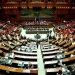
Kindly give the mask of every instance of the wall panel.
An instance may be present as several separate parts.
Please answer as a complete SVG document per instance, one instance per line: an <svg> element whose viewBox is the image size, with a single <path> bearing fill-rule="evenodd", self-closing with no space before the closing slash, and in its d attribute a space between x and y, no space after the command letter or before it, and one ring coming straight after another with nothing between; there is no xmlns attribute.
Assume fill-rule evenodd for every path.
<svg viewBox="0 0 75 75"><path fill-rule="evenodd" d="M16 22L25 21L23 20L27 21L28 20L29 22L29 19L25 19L24 17L24 19L20 18L20 10L22 10L17 8L20 7L23 9L26 8L33 8L35 6L39 7L40 6L42 8L48 9L46 8L50 9L49 8L51 9L52 7L56 7L55 12L55 17L56 18L52 19L52 21L57 22L59 23L65 19L67 20L71 19L75 19L75 3L74 6L71 2L70 4L71 0L68 0L68 3L59 3L61 2L57 3L56 4L56 0L50 0L53 2L48 2L45 0L41 0L40 4L39 2L33 3L32 0L28 0L27 2L22 3L22 0L18 1L20 0L16 0L19 2L14 3L10 2L12 3L6 3L5 4L6 0L2 0L2 4L0 1L0 6L5 10L2 10L6 16L1 17L0 15L0 19L2 19L3 21L3 17L5 21L5 17L7 21L9 18L11 21L12 22L18 21ZM13 17L10 18L9 15L13 14L17 16L15 18ZM64 14L65 16L61 18L62 17L57 16L61 14ZM48 20L46 17L45 20Z"/></svg>

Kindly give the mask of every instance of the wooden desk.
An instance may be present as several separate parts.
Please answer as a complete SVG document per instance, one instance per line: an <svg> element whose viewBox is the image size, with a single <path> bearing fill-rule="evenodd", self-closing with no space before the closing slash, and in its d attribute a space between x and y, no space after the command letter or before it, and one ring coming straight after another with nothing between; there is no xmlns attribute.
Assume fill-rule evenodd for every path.
<svg viewBox="0 0 75 75"><path fill-rule="evenodd" d="M35 24L31 25L26 25L26 28L39 28L43 27L44 28L48 28L49 27L49 23L48 25L46 24L41 24L43 25L38 24Z"/></svg>
<svg viewBox="0 0 75 75"><path fill-rule="evenodd" d="M44 45L48 45L50 43L45 41L42 43L40 44Z"/></svg>
<svg viewBox="0 0 75 75"><path fill-rule="evenodd" d="M3 70L10 72L14 72L21 73L32 73L37 74L38 72L38 70L36 69L28 69L16 68L7 66L1 65L0 64L0 69Z"/></svg>
<svg viewBox="0 0 75 75"><path fill-rule="evenodd" d="M73 57L71 57L62 59L63 62L68 62L74 60L75 60L75 56ZM57 60L53 60L55 61L45 61L45 64L53 64L57 63Z"/></svg>
<svg viewBox="0 0 75 75"><path fill-rule="evenodd" d="M56 40L54 40L51 42L53 44L58 41Z"/></svg>
<svg viewBox="0 0 75 75"><path fill-rule="evenodd" d="M11 52L22 54L33 55L37 55L37 53L29 52L25 52L14 50Z"/></svg>
<svg viewBox="0 0 75 75"><path fill-rule="evenodd" d="M37 56L24 56L15 54L15 57L18 58L29 59L36 59L37 61Z"/></svg>
<svg viewBox="0 0 75 75"><path fill-rule="evenodd" d="M47 44L45 45L42 46L44 47L48 47L50 45Z"/></svg>
<svg viewBox="0 0 75 75"><path fill-rule="evenodd" d="M59 40L59 42L63 42L64 41L63 38Z"/></svg>
<svg viewBox="0 0 75 75"><path fill-rule="evenodd" d="M11 45L16 46L15 43L11 42Z"/></svg>
<svg viewBox="0 0 75 75"><path fill-rule="evenodd" d="M63 42L63 39L59 39L61 40L57 40L55 43L55 45L60 43Z"/></svg>
<svg viewBox="0 0 75 75"><path fill-rule="evenodd" d="M37 61L37 56L32 56L22 55L14 54L14 59L17 58L23 59L21 58L26 59L36 59ZM6 54L9 54L10 59L11 57L11 53L4 53L6 57Z"/></svg>
<svg viewBox="0 0 75 75"><path fill-rule="evenodd" d="M0 36L0 42L2 40Z"/></svg>
<svg viewBox="0 0 75 75"><path fill-rule="evenodd" d="M34 50L36 54L37 50L38 49L32 49L32 53ZM16 51L18 50L13 50ZM21 52L22 52L22 51L21 50Z"/></svg>
<svg viewBox="0 0 75 75"><path fill-rule="evenodd" d="M12 72L25 73L37 73L38 72L37 68L35 69L27 69L19 68L11 67L3 65L0 65L0 69L3 70L10 72L11 71ZM12 61L12 63L14 63L18 64L19 62L23 62L21 61L11 59ZM35 62L31 62L31 64L37 65L39 63ZM27 61L23 61L25 65L26 64L29 64L29 60L27 63ZM0 58L5 59L5 58L0 56ZM7 60L9 60L8 58Z"/></svg>
<svg viewBox="0 0 75 75"><path fill-rule="evenodd" d="M9 44L4 41L3 40L4 45L9 46Z"/></svg>
<svg viewBox="0 0 75 75"><path fill-rule="evenodd" d="M66 53L65 52L65 56L69 55L74 53L74 50L70 51Z"/></svg>
<svg viewBox="0 0 75 75"><path fill-rule="evenodd" d="M59 53L59 50L55 51L47 52L43 52L43 54L52 54L56 53L56 55L58 51Z"/></svg>
<svg viewBox="0 0 75 75"><path fill-rule="evenodd" d="M27 70L24 69L25 70L21 69L14 68L14 69L10 67L2 66L0 64L0 69L10 71L15 72L26 73L26 70L28 74L29 73L37 73L37 70L30 70L30 71L26 69ZM54 68L46 69L46 72L58 72L61 68L59 66L58 68ZM63 62L67 62L73 60L75 60L75 55L74 57L63 59ZM20 61L14 60L12 61L15 63L19 62ZM53 62L56 63L56 61L51 61L53 64ZM48 62L49 64L51 63L49 62ZM26 62L25 61L25 63L26 63ZM33 65L33 62L32 63Z"/></svg>
<svg viewBox="0 0 75 75"><path fill-rule="evenodd" d="M9 48L8 48L4 46L0 46L0 49L5 49L3 50L9 51Z"/></svg>
<svg viewBox="0 0 75 75"><path fill-rule="evenodd" d="M16 40L19 42L23 42L22 40ZM24 40L24 42L26 42L28 41L26 40Z"/></svg>
<svg viewBox="0 0 75 75"><path fill-rule="evenodd" d="M0 49L0 53L3 53L2 49L1 51Z"/></svg>
<svg viewBox="0 0 75 75"><path fill-rule="evenodd" d="M67 62L70 61L75 60L75 56L73 57L71 57L63 59L63 62Z"/></svg>
<svg viewBox="0 0 75 75"><path fill-rule="evenodd" d="M46 69L46 72L57 72L62 69L60 68L62 67L57 67L59 68L50 68Z"/></svg>
<svg viewBox="0 0 75 75"><path fill-rule="evenodd" d="M72 45L67 49L70 49L75 48L75 44L73 45Z"/></svg>
<svg viewBox="0 0 75 75"><path fill-rule="evenodd" d="M45 49L46 49L50 48L47 46L42 47Z"/></svg>
<svg viewBox="0 0 75 75"><path fill-rule="evenodd" d="M9 72L9 67L8 67L1 65L0 64L0 69L3 70L8 70Z"/></svg>
<svg viewBox="0 0 75 75"><path fill-rule="evenodd" d="M37 59L37 56L24 56L15 54L15 57L18 58L22 58L33 59ZM44 56L44 59L49 58L54 58L55 56L56 55L51 55L49 56ZM60 52L58 51L54 51L52 52L47 52L42 54L50 54ZM73 53L75 51L72 51L65 53L65 55L69 55Z"/></svg>
<svg viewBox="0 0 75 75"><path fill-rule="evenodd" d="M37 74L38 72L38 70L30 70L30 74L31 73Z"/></svg>
<svg viewBox="0 0 75 75"><path fill-rule="evenodd" d="M66 43L68 41L65 40L61 42L60 41L59 46L60 46Z"/></svg>
<svg viewBox="0 0 75 75"><path fill-rule="evenodd" d="M43 53L45 51L49 51L58 50L60 48L54 48L52 49L42 49Z"/></svg>
<svg viewBox="0 0 75 75"><path fill-rule="evenodd" d="M47 59L54 58L56 56L54 55L47 55L49 56L45 56L42 58ZM75 52L74 51L70 51L64 54L66 56L71 54ZM56 50L55 52L57 53ZM49 54L50 54L50 53L49 52ZM61 54L60 53L60 55L61 55ZM64 57L64 59L65 59L65 58Z"/></svg>
<svg viewBox="0 0 75 75"><path fill-rule="evenodd" d="M49 56L45 56L42 58L46 59L50 59L55 57L55 55L51 55Z"/></svg>
<svg viewBox="0 0 75 75"><path fill-rule="evenodd" d="M64 48L72 44L72 40L71 42L67 42L69 43L63 45Z"/></svg>
<svg viewBox="0 0 75 75"><path fill-rule="evenodd" d="M19 60L11 59L13 63L19 64L18 63L23 61ZM31 61L30 63L34 65L37 65L38 64L37 61ZM28 61L24 61L23 60L24 64L28 64L30 62Z"/></svg>
<svg viewBox="0 0 75 75"><path fill-rule="evenodd" d="M48 43L52 43L52 41L55 41L53 39L48 41L50 42Z"/></svg>

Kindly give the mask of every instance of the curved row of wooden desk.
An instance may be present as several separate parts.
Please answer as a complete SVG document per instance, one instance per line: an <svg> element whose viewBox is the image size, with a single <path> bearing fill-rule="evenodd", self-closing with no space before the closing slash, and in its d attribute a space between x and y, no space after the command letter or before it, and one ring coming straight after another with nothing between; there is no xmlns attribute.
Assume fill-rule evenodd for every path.
<svg viewBox="0 0 75 75"><path fill-rule="evenodd" d="M75 60L75 56L73 57L71 57L62 59L63 62L66 62L70 61ZM45 61L45 64L53 64L59 62L56 60L52 60L54 61Z"/></svg>
<svg viewBox="0 0 75 75"><path fill-rule="evenodd" d="M29 73L37 73L38 69L34 69L28 70L30 69L24 69L11 67L0 65L0 69L3 70L15 72L19 72L24 73L22 72ZM55 72L60 71L58 70L62 68L60 67L56 67L58 68L49 68L45 70L48 72ZM75 60L75 56L73 57L62 59L64 61L62 62L66 62L70 61ZM48 61L44 63L46 64L52 64L57 63L57 60L53 61ZM16 63L20 62L21 61L14 60L11 62ZM36 64L36 61L35 63L33 62L31 63ZM27 64L29 63L24 62Z"/></svg>
<svg viewBox="0 0 75 75"><path fill-rule="evenodd" d="M58 50L60 48L55 48L51 49L42 49L43 52L48 51Z"/></svg>
<svg viewBox="0 0 75 75"><path fill-rule="evenodd" d="M59 47L59 45L57 46L58 49L57 50L53 50L51 49L51 51L49 51L50 49L42 49L42 53L43 53L43 59L46 59L46 60L44 60L44 64L49 66L45 66L46 69L46 72L57 72L62 69L62 67L56 67L56 68L53 68L50 66L49 65L53 65L56 64L58 62L58 60L52 60L55 57L55 55L51 55L56 53L57 54L57 52L60 52L60 50L59 49L63 48L63 51L65 51L67 48L68 52L64 53L65 56L67 56L70 55L74 53L74 51L73 48L75 47L75 44L74 45L72 45L72 41L68 42L65 40L65 41L63 41L59 44L62 45L62 47ZM70 62L75 60L75 56L74 57L63 58L63 59L61 59L64 64L68 62ZM50 44L55 45L54 43L56 43L56 40L54 40L53 42L52 41L50 41L51 43ZM63 47L68 47L65 49ZM69 49L73 49L69 51ZM48 46L50 46L48 45ZM51 59L51 58L53 58ZM49 59L47 60L47 59ZM52 44L53 43L53 44ZM48 50L48 51L47 50ZM51 59L51 60L50 60ZM50 67L50 68L49 67Z"/></svg>
<svg viewBox="0 0 75 75"><path fill-rule="evenodd" d="M68 40L61 41L60 43L58 44L58 46L62 46L64 48L69 46L69 49L71 49L75 47L75 44L74 45L72 45L73 40L68 42ZM54 40L54 44L56 44L56 41L59 42L60 41ZM52 41L50 41L52 43ZM68 42L68 43L67 42Z"/></svg>
<svg viewBox="0 0 75 75"><path fill-rule="evenodd" d="M9 71L12 72L25 73L36 73L37 75L38 71L37 69L28 69L18 68L12 67L1 65L0 64L0 69L3 70ZM12 50L12 52L21 54L21 53L29 55L27 56L26 56L15 54L15 57L18 58L31 59L32 58L33 59L37 59L37 55L37 53L35 52L30 53L26 52L19 51L15 50ZM9 44L5 42L2 42L6 45L4 46L0 46L0 49L3 49L1 50L0 51L1 54L3 51L4 50L8 52L9 54L9 47L8 49ZM13 61L11 62L14 63L18 64L19 62L23 62L21 61L9 59ZM31 61L32 64L37 65L37 62L33 61ZM24 61L24 64L28 64L30 62L28 61ZM28 56L30 55L36 55L36 56L32 57L34 56ZM35 51L37 50L32 50ZM5 48L5 46L6 46L6 47Z"/></svg>
<svg viewBox="0 0 75 75"><path fill-rule="evenodd" d="M11 72L19 72L19 73L38 73L38 69L31 69L30 71L29 69L14 68L14 67L3 66L3 65L0 65L0 67L2 67L1 70L11 71ZM48 68L48 69L46 69L46 72L58 72L60 68L61 69L61 67L57 67L57 68ZM32 55L36 55L36 53L27 53L27 52L16 51L16 50L13 50L14 53L19 53L19 54L23 53L23 54L27 54L29 55L32 54ZM63 60L63 62L68 62L69 61L75 60L75 57L67 58L61 60ZM57 60L54 61L46 61L45 64L54 64L54 63L57 63ZM20 62L20 60L16 60L14 59L12 60L12 63L15 63L18 64L18 62ZM2 46L2 47L0 46L1 49L4 49L8 51L9 49L7 47L4 47ZM18 58L25 58L23 56L20 55L17 55L15 54ZM65 54L66 55L72 54L73 51L71 51ZM53 51L52 52L43 52L43 54L47 53L47 54L52 53ZM37 65L37 62L33 62L31 61L32 64ZM28 64L28 62L27 61L24 61L25 64ZM51 55L49 58L51 57L51 58L54 58L54 56L53 57ZM36 56L33 57L32 58L36 57L35 59L37 59L37 57ZM73 44L71 48L74 47ZM30 56L28 58L30 58L31 59L31 57ZM58 50L60 50L58 49L57 51L59 52ZM52 49L50 49L51 51ZM55 48L56 49L56 48ZM49 49L48 49L49 50ZM45 50L44 50L45 51ZM54 52L55 52L55 51ZM25 56L26 57L26 56ZM47 56L48 57L48 56Z"/></svg>
<svg viewBox="0 0 75 75"><path fill-rule="evenodd" d="M4 46L0 46L0 49L4 49L5 51L9 51L9 48ZM36 49L33 49L34 52L37 52Z"/></svg>
<svg viewBox="0 0 75 75"><path fill-rule="evenodd" d="M20 54L24 54L27 55L25 54L29 55L33 55L33 56L38 54L35 52L25 52L14 50L12 50L12 52Z"/></svg>
<svg viewBox="0 0 75 75"><path fill-rule="evenodd" d="M38 71L37 69L25 69L12 67L1 65L0 64L0 69L3 70L11 72L24 73L36 73L37 75Z"/></svg>

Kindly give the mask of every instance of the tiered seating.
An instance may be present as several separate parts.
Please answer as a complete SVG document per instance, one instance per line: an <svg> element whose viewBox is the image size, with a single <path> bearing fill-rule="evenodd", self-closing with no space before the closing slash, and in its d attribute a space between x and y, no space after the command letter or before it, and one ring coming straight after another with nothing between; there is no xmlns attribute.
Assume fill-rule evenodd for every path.
<svg viewBox="0 0 75 75"><path fill-rule="evenodd" d="M7 53L5 52L4 56L5 55L5 57L3 57L6 60L5 57L8 57L9 59L7 59L9 61L10 60L11 61L11 65L9 65L10 63L9 64L5 64L7 66L13 67L13 70L15 66L16 68L18 68L18 65L20 62L24 62L24 64L25 66L23 66L26 70L22 69L24 72L27 73L26 71L27 71L27 68L26 68L27 66L29 64L29 61L33 65L33 68L30 71L34 69L35 70L34 72L36 72L37 73L36 69L37 70L37 57L36 57L36 52L35 53L32 53L32 52L22 52L22 51L20 51L18 52L17 50L14 50L12 52L16 52L16 54L14 53L14 57L12 57L12 54L11 53L8 53L9 52L9 48ZM3 46L3 49L5 49L6 50L5 47ZM31 56L31 54L35 54L35 56L33 55ZM9 70L7 70L8 72ZM30 72L28 72L29 74ZM26 54L28 54L26 55ZM13 58L15 58L13 59ZM17 72L15 71L15 72ZM19 52L20 52L20 53ZM19 54L18 54L19 53ZM2 58L2 57L1 57ZM22 65L21 65L22 66Z"/></svg>
<svg viewBox="0 0 75 75"><path fill-rule="evenodd" d="M11 25L7 24L3 23L5 22L0 22L0 28L2 29L0 33L1 33L2 37L1 35L0 42L0 69L6 71L10 72L25 73L33 73L38 74L38 69L39 71L38 67L37 58L37 43L35 42L31 42L33 41L29 42L27 41L26 36L23 40L19 35L19 27L14 26L13 24L13 26L10 24ZM72 22L68 24L64 25L64 30L63 27L62 29L63 25L61 27L57 26L59 27L56 27L56 33L59 33L60 36L61 33L62 37L59 36L58 39L57 38L55 39L50 39L50 41L46 42L42 42L38 45L40 45L40 50L42 50L42 55L45 71L46 69L46 73L48 73L55 72L55 73L62 69L62 68L63 67L58 65L58 60L62 60L60 61L62 61L62 65L66 64L66 66L73 64L73 61L75 61L75 56L71 57L70 58L71 54L73 54L75 50L74 51L75 46L73 35L69 37L68 36L68 35L73 33L74 32L74 28L71 28L75 25L72 25L70 26L71 23L74 24L75 24L75 22ZM62 57L57 60L57 59L54 58L58 55ZM2 26L3 24L3 28ZM68 30L67 28L68 26ZM4 32L3 30L4 28ZM65 38L64 36L65 34ZM5 36L5 40L4 38ZM71 38L73 39L70 39Z"/></svg>
<svg viewBox="0 0 75 75"><path fill-rule="evenodd" d="M10 24L11 25L7 24L6 24L2 27L2 31L4 28L4 32L2 33L1 31L1 35L5 34L3 35L5 36L1 37L1 39L0 44L1 42L0 47L0 69L6 71L6 72L10 72L25 73L31 73L35 74L33 73L37 74L38 70L37 69L37 52L36 54L37 51L37 47L35 43L34 45L34 42L29 44L26 39L24 39L22 40L19 36L19 35L16 36L20 38L17 39L15 35L16 34L12 34L13 32L17 34L20 34L18 32L19 28L13 25L13 26ZM27 45L25 47L27 48L23 48L26 50L23 51L21 47L23 42L24 43L26 43L23 45ZM6 37L6 40L3 38ZM20 47L20 50L17 49ZM4 24L2 23L1 23L2 25ZM6 26L8 25L8 27Z"/></svg>
<svg viewBox="0 0 75 75"><path fill-rule="evenodd" d="M50 49L45 49L46 51L45 50L44 52L42 48L44 62L45 62L45 66L46 70L48 73L51 72L57 72L62 68L58 66L54 66L57 65L58 62L59 61L54 58L58 55L60 55L57 53L59 53L59 51L61 56L63 53L65 57L58 60L63 60L62 61L62 65L66 64L66 66L73 64L74 64L73 61L75 61L74 57L75 59L75 56L71 57L70 58L71 54L74 54L75 49L74 51L75 45L74 40L73 36L75 36L71 33L74 33L74 27L73 29L75 22L73 21L71 21L71 22L65 25L63 25L55 27L56 33L55 31L56 35L56 39L50 39L49 43L53 45L51 46L56 45L56 47L60 48L57 50L55 50L51 51L53 50L48 51ZM62 38L61 36L62 34ZM52 49L54 49L53 47ZM49 44L48 45L49 47Z"/></svg>
<svg viewBox="0 0 75 75"><path fill-rule="evenodd" d="M43 54L45 54L46 53L46 55L43 55L43 60L44 60L45 68L46 69L46 72L58 72L61 69L61 67L54 67L54 65L58 63L58 60L53 60L57 54L57 52L62 52L60 51L60 48L58 48L58 50L54 50L54 48L52 46L53 50L51 49L52 50L47 52L48 49L44 49L44 52L42 48L42 52L43 52ZM65 56L65 58L62 58L62 62L67 65L66 63L69 63L70 64L70 63L69 63L70 61L74 61L75 60L75 57L73 57L71 58L71 57L67 58L66 56L71 55L74 52L74 50L67 52L67 53L64 53ZM55 47L58 47L54 45ZM53 54L53 53L56 53L56 54ZM43 45L44 48L45 46ZM48 45L49 46L49 45ZM51 46L51 45L50 45ZM52 45L53 46L53 45ZM51 48L51 47L50 47ZM45 51L46 51L46 52ZM61 55L61 54L60 55Z"/></svg>

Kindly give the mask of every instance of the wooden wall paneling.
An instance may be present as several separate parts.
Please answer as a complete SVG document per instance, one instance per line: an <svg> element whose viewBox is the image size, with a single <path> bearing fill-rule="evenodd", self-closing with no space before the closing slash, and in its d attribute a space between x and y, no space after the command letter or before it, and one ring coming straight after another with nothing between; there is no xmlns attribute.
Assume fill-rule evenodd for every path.
<svg viewBox="0 0 75 75"><path fill-rule="evenodd" d="M62 14L66 14L65 11L67 9L62 9Z"/></svg>
<svg viewBox="0 0 75 75"><path fill-rule="evenodd" d="M10 10L8 9L3 9L5 10L5 14L10 14Z"/></svg>
<svg viewBox="0 0 75 75"><path fill-rule="evenodd" d="M53 4L52 3L48 3L47 6L48 7L53 7Z"/></svg>
<svg viewBox="0 0 75 75"><path fill-rule="evenodd" d="M8 14L14 14L14 9L9 9L9 11L10 13Z"/></svg>
<svg viewBox="0 0 75 75"><path fill-rule="evenodd" d="M17 19L16 15L15 17L9 17L9 18L11 22L11 23L15 23L17 21L16 17Z"/></svg>
<svg viewBox="0 0 75 75"><path fill-rule="evenodd" d="M0 20L5 21L7 21L8 16L6 14L2 14L1 16L0 14Z"/></svg>
<svg viewBox="0 0 75 75"><path fill-rule="evenodd" d="M75 9L71 10L72 14L74 14L75 16Z"/></svg>
<svg viewBox="0 0 75 75"><path fill-rule="evenodd" d="M38 74L38 70L30 70L30 73L37 74Z"/></svg>
<svg viewBox="0 0 75 75"><path fill-rule="evenodd" d="M15 11L17 15L21 13L20 12L18 9L15 9Z"/></svg>
<svg viewBox="0 0 75 75"><path fill-rule="evenodd" d="M19 14L19 13L18 9L3 9L5 10L5 14L9 14L7 15L12 14Z"/></svg>
<svg viewBox="0 0 75 75"><path fill-rule="evenodd" d="M42 7L45 7L45 3L40 4L42 3L31 3L30 2L29 7L33 7L37 6L40 7L38 6Z"/></svg>
<svg viewBox="0 0 75 75"><path fill-rule="evenodd" d="M58 23L59 24L61 20L60 21L60 17L57 17Z"/></svg>
<svg viewBox="0 0 75 75"><path fill-rule="evenodd" d="M25 7L26 9L28 5L25 3L19 5L24 8Z"/></svg>
<svg viewBox="0 0 75 75"><path fill-rule="evenodd" d="M68 11L67 13L68 9L64 9L65 14L68 14Z"/></svg>
<svg viewBox="0 0 75 75"><path fill-rule="evenodd" d="M5 3L5 0L1 0L2 3Z"/></svg>
<svg viewBox="0 0 75 75"><path fill-rule="evenodd" d="M32 0L29 1L32 2Z"/></svg>
<svg viewBox="0 0 75 75"><path fill-rule="evenodd" d="M27 21L32 20L34 19L21 19L20 16L20 10L18 9L19 5L22 9L27 8L27 6L30 6L28 7L31 8L35 6L39 6L43 8L45 8L47 5L47 8L52 8L54 5L56 7L55 14L55 18L49 19L46 18L45 20L57 22L58 22L62 21L60 19L61 18L56 15L60 14L65 14L65 17L62 18L62 20L64 19L68 20L70 18L71 19L75 18L74 13L75 13L75 9L72 8L72 10L70 9L71 10L69 13L69 9L71 6L75 7L75 5L73 5L69 2L72 0L68 0L68 3L63 4L57 3L55 2L58 0L51 0L52 2L51 3L49 2L45 3L42 1L47 1L45 0L40 0L44 3L33 3L32 4L32 0L29 0L28 3L28 5L27 4L27 3L21 3L23 2L19 3L20 2L16 3L12 4L14 3L3 3L7 1L6 0L2 0L3 2L1 6L4 7L5 7L4 10L5 13L4 14L8 16L11 14L15 14L16 15L15 19L16 17L15 21L13 18L15 17L9 19L13 22L16 21L21 21L19 20L23 21ZM4 16L3 18L5 19ZM21 1L23 0L19 0ZM30 1L30 2L29 3L29 1ZM54 2L56 3L53 3Z"/></svg>
<svg viewBox="0 0 75 75"><path fill-rule="evenodd" d="M61 14L61 11L63 10L59 9L58 8L58 13L56 14Z"/></svg>
<svg viewBox="0 0 75 75"><path fill-rule="evenodd" d="M72 0L68 0L68 3L72 2L70 1Z"/></svg>
<svg viewBox="0 0 75 75"><path fill-rule="evenodd" d="M55 12L55 14L58 14L58 9L56 9Z"/></svg>
<svg viewBox="0 0 75 75"><path fill-rule="evenodd" d="M13 9L13 14L18 14L16 9Z"/></svg>
<svg viewBox="0 0 75 75"><path fill-rule="evenodd" d="M72 15L65 15L65 20L69 20L67 21L71 20Z"/></svg>
<svg viewBox="0 0 75 75"><path fill-rule="evenodd" d="M61 8L58 10L58 14L61 14L62 13L62 9Z"/></svg>

